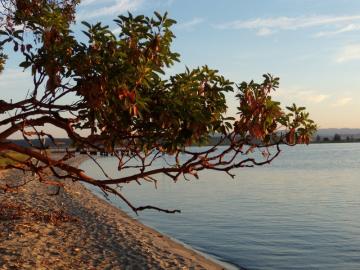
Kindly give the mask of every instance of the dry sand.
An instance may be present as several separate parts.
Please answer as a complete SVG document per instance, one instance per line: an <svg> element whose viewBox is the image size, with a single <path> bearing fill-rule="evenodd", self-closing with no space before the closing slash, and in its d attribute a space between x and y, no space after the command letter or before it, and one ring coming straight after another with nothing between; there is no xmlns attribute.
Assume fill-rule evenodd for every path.
<svg viewBox="0 0 360 270"><path fill-rule="evenodd" d="M37 181L32 181L14 193L0 193L0 269L224 269L224 267L187 248L154 230L143 225L108 203L94 195L79 183L66 183L65 188L56 196L49 196L53 188L41 184ZM0 177L0 184L35 179L30 175L25 175L18 171L10 170ZM78 165L81 161L79 157L73 162Z"/></svg>

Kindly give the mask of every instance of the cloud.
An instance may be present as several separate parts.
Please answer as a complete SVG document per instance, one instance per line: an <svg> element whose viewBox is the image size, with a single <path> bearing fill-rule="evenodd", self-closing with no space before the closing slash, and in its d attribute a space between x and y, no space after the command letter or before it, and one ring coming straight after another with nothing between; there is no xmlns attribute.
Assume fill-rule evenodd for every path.
<svg viewBox="0 0 360 270"><path fill-rule="evenodd" d="M288 17L287 16L268 18L259 18L247 20L237 20L217 25L214 27L221 29L244 29L257 30L257 33L266 33L268 34L274 31L287 30L295 30L299 29L332 25L336 26L338 24L351 23L355 21L360 21L360 15L346 16L337 16L318 15L314 16ZM262 30L260 29L266 29L266 31Z"/></svg>
<svg viewBox="0 0 360 270"><path fill-rule="evenodd" d="M346 98L342 98L338 100L333 104L331 105L334 107L341 107L346 105L352 101L353 99L349 97L344 97Z"/></svg>
<svg viewBox="0 0 360 270"><path fill-rule="evenodd" d="M279 89L281 90L276 92L278 96L284 97L287 99L291 97L292 101L296 100L298 102L310 103L315 104L319 104L326 100L330 98L330 96L326 94L320 93L319 91L307 90L302 90L301 88L297 87L290 87L285 90Z"/></svg>
<svg viewBox="0 0 360 270"><path fill-rule="evenodd" d="M316 95L310 95L307 97L308 101L312 102L313 103L320 103L329 97L327 96L329 95L318 94L314 94Z"/></svg>
<svg viewBox="0 0 360 270"><path fill-rule="evenodd" d="M334 31L326 31L320 32L315 35L315 37L320 37L333 36L344 33L356 31L360 30L360 24L349 24L341 28Z"/></svg>
<svg viewBox="0 0 360 270"><path fill-rule="evenodd" d="M266 36L271 35L276 32L268 28L262 28L258 30L256 34L256 35L261 36Z"/></svg>
<svg viewBox="0 0 360 270"><path fill-rule="evenodd" d="M311 103L315 103L317 104L322 102L330 96L323 94L319 94L313 91L299 91L295 94L298 98Z"/></svg>
<svg viewBox="0 0 360 270"><path fill-rule="evenodd" d="M336 62L340 63L355 60L360 60L360 44L355 44L351 45L348 45L343 48L339 54L336 60Z"/></svg>
<svg viewBox="0 0 360 270"><path fill-rule="evenodd" d="M113 15L117 15L126 12L130 12L138 9L142 4L144 0L106 0L102 2L102 7L98 6L99 1L89 0L84 0L82 6L87 8L78 15L81 20L105 16ZM105 6L103 6L104 2L109 3ZM87 7L93 5L93 7Z"/></svg>
<svg viewBox="0 0 360 270"><path fill-rule="evenodd" d="M191 20L190 21L177 24L176 27L177 29L188 30L193 30L195 26L196 26L204 22L204 19L202 18L195 18Z"/></svg>

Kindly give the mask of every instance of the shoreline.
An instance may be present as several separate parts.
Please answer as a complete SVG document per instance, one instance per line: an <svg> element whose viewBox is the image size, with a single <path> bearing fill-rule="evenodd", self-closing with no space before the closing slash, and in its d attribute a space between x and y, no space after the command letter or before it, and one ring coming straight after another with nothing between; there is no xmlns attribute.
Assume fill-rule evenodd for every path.
<svg viewBox="0 0 360 270"><path fill-rule="evenodd" d="M231 265L215 260L209 255L197 251L172 238L160 233L132 218L110 203L100 198L78 182L65 181L65 187L59 195L49 197L50 186L40 185L38 181L32 181L15 193L1 193L0 210L0 268L5 269L125 269L227 269ZM24 175L18 171L8 171L1 181L12 181L31 180L32 175ZM77 156L72 161L72 165L79 166L85 159L81 156ZM46 213L42 216L33 213ZM15 212L21 207L20 214Z"/></svg>
<svg viewBox="0 0 360 270"><path fill-rule="evenodd" d="M174 242L178 244L184 248L199 254L207 260L209 260L216 264L220 265L221 268L228 270L241 270L244 268L239 267L228 262L222 261L214 256L198 250L191 246L171 236L157 230L157 229L145 224L138 220L133 218L124 211L115 205L110 201L108 201L102 196L98 193L93 192L85 186L82 184L90 193L94 195L99 199L107 203L116 208L117 211L119 211L128 218L136 222L141 224L143 226L162 235L167 237L168 239L169 240ZM86 161L90 159L88 159L84 159L76 166L79 167Z"/></svg>

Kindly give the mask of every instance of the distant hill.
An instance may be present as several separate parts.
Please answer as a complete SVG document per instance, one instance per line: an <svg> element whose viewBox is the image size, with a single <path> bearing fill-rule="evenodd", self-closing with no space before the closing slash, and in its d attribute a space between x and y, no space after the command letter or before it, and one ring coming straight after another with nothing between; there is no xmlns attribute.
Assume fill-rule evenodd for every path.
<svg viewBox="0 0 360 270"><path fill-rule="evenodd" d="M320 129L315 133L313 137L313 141L333 141L336 136L337 140L346 141L359 141L360 139L360 129L350 128L328 128L324 129Z"/></svg>
<svg viewBox="0 0 360 270"><path fill-rule="evenodd" d="M316 135L325 136L333 136L334 134L345 135L360 135L360 127L359 129L351 128L328 128L324 129L319 129L316 134Z"/></svg>
<svg viewBox="0 0 360 270"><path fill-rule="evenodd" d="M71 139L67 138L55 138L55 140L58 145L55 145L48 137L45 141L45 146L52 148L63 148L70 147L72 142ZM18 145L28 147L29 145L29 143L28 142L24 140L19 139L17 140L9 140L11 141ZM31 144L34 146L39 147L40 145L39 141L37 140L31 140Z"/></svg>

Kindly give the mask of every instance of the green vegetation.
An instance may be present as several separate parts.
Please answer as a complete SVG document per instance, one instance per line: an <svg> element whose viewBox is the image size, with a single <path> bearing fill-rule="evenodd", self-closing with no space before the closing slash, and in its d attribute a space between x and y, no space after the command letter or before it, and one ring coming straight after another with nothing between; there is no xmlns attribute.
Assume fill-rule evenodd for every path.
<svg viewBox="0 0 360 270"><path fill-rule="evenodd" d="M15 165L20 162L22 162L28 159L29 157L26 155L12 151L8 151L0 153L0 169L4 169L6 166L11 165Z"/></svg>

